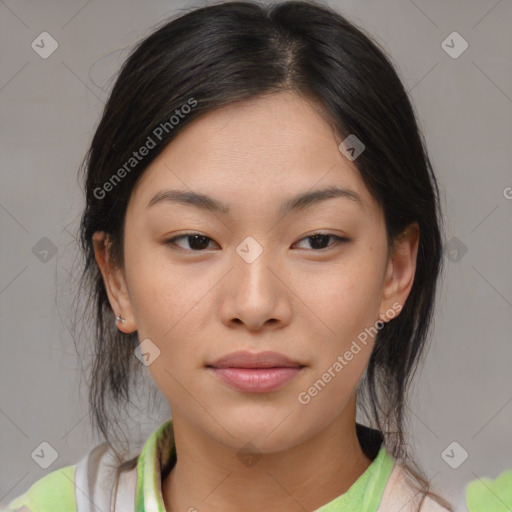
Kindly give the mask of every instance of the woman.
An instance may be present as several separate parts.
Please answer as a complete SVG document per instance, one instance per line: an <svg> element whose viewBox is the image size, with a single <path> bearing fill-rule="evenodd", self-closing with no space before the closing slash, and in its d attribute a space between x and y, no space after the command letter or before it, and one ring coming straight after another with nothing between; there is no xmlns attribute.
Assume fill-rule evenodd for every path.
<svg viewBox="0 0 512 512"><path fill-rule="evenodd" d="M408 386L426 346L442 259L441 222L436 181L408 96L386 55L371 38L334 11L313 2L286 2L266 7L250 2L225 2L192 11L167 23L140 43L122 67L84 163L86 198L80 233L85 262L83 289L88 290L96 321L96 351L89 396L96 426L106 440L77 464L50 473L9 505L9 510L266 511L446 511L451 506L430 490L428 482L407 451L403 429ZM138 457L127 461L117 437L111 406L129 401L132 377L145 367L168 402L173 416L150 436ZM355 421L359 410L372 428Z"/></svg>

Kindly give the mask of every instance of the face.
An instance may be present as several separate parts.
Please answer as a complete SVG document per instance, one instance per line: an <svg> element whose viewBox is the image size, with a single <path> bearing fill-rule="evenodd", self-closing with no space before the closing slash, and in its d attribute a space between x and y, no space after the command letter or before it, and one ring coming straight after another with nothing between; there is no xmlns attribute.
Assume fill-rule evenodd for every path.
<svg viewBox="0 0 512 512"><path fill-rule="evenodd" d="M319 114L317 106L292 93L284 92L221 108L197 120L175 138L145 172L131 195L125 219L125 267L112 278L105 273L112 308L127 320L120 328L128 333L137 329L140 341L145 340L150 354L161 353L146 367L171 406L172 414L226 446L237 448L250 441L263 452L279 451L312 437L340 416L353 401L356 387L369 361L380 314L392 319L404 303L412 283L416 253L413 241L405 244L395 260L389 259L383 213L364 185L355 165L338 151L341 140ZM301 368L281 371L291 378L270 390L248 391L227 383L220 372L207 367L219 358L236 351L281 353ZM208 195L214 202L172 199L171 191ZM328 189L345 189L345 193L319 195L293 204L294 197ZM242 370L237 378L252 380ZM276 370L267 372L269 379L276 378Z"/></svg>

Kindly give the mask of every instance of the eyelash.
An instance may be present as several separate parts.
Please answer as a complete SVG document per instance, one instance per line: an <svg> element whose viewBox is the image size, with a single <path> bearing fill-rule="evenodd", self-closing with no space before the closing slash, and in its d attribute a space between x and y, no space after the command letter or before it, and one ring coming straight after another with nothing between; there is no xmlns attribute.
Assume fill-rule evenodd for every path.
<svg viewBox="0 0 512 512"><path fill-rule="evenodd" d="M345 237L340 237L336 235L329 233L318 232L301 239L298 242L312 238L316 236L325 236L336 239L338 241L324 248L320 249L311 249L312 251L317 252L324 251L338 244L350 242L350 239ZM174 242L177 240L190 237L197 236L203 237L209 240L214 241L211 238L201 234L192 232L183 234L165 241L165 245L175 246L188 252L194 252L198 253L206 251L204 249L197 250L189 249L185 249L179 246Z"/></svg>

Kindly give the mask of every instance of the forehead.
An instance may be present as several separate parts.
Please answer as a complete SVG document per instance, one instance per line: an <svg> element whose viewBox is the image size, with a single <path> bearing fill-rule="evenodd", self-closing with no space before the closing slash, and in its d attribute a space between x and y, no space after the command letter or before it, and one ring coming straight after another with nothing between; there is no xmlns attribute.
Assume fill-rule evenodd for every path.
<svg viewBox="0 0 512 512"><path fill-rule="evenodd" d="M370 208L376 205L367 190L356 166L341 154L338 147L341 140L323 116L319 107L316 103L290 92L282 92L231 104L205 114L187 126L164 150L145 171L132 195L137 207L145 208L155 194L165 188L180 189L185 191L207 193L227 203L240 199L257 203L274 201L280 205L283 199L308 190L337 186L352 190L362 198L364 207Z"/></svg>

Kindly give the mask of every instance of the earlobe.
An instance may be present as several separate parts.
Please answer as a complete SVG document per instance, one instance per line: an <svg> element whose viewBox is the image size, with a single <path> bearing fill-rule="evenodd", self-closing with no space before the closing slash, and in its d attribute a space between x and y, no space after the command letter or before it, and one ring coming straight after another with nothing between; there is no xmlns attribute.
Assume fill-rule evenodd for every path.
<svg viewBox="0 0 512 512"><path fill-rule="evenodd" d="M384 312L392 308L395 312L396 304L400 304L400 310L405 303L413 285L416 268L416 263L419 241L419 225L415 222L407 226L403 233L396 238L394 249L387 264L386 273L383 290L380 316L386 316Z"/></svg>
<svg viewBox="0 0 512 512"><path fill-rule="evenodd" d="M113 320L119 330L126 333L130 333L136 331L136 326L133 314L129 295L123 272L112 263L110 256L110 248L111 244L107 235L103 232L96 232L93 236L93 243L96 261L102 275L104 284L111 308L114 314Z"/></svg>

